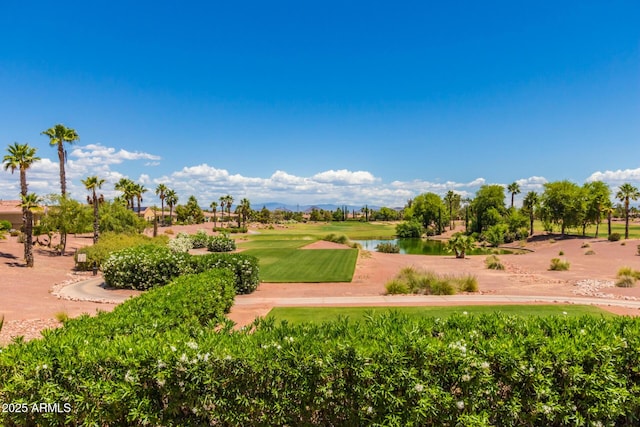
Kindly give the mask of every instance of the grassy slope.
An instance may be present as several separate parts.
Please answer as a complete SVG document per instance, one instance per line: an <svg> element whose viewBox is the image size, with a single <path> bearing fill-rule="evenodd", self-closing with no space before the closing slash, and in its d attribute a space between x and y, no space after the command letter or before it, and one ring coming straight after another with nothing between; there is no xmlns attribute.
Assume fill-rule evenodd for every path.
<svg viewBox="0 0 640 427"><path fill-rule="evenodd" d="M493 305L483 306L475 305L473 306L458 306L436 307L432 306L396 307L278 307L271 310L267 317L273 317L277 320L285 320L292 323L310 322L319 323L334 320L340 317L347 317L351 320L359 320L370 314L378 314L392 310L398 311L412 317L430 316L435 317L446 317L456 313L462 313L466 311L469 315L478 315L499 312L510 315L529 316L540 316L563 315L571 316L592 315L614 316L614 315L597 307L577 305Z"/></svg>

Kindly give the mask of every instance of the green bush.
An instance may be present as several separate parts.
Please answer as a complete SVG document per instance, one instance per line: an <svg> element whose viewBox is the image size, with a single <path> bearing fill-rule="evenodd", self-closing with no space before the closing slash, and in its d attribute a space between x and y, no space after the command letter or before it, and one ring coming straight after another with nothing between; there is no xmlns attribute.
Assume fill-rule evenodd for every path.
<svg viewBox="0 0 640 427"><path fill-rule="evenodd" d="M199 328L188 314L193 306L206 309L187 289L186 298L159 308L179 308L176 327L160 324L160 332L151 327L129 334L127 329L163 320L162 309L145 310L145 322L137 322L135 309L117 334L99 327L109 314L98 315L89 329L65 327L40 340L8 346L0 354L0 394L4 402L68 402L71 413L0 412L0 424L7 426L46 425L288 425L541 426L585 425L636 426L640 409L640 319L623 316L610 319L598 317L522 317L500 315L455 315L445 319L430 318L412 319L397 313L371 315L361 323L344 320L318 325L296 325L264 319L245 332L231 332L227 327L214 332L210 322ZM203 288L197 294L215 293Z"/></svg>
<svg viewBox="0 0 640 427"><path fill-rule="evenodd" d="M415 221L406 221L396 225L396 236L399 238L420 238L424 232L423 226L419 222Z"/></svg>
<svg viewBox="0 0 640 427"><path fill-rule="evenodd" d="M560 258L553 258L550 265L549 270L558 271L564 271L569 270L570 264L568 261L559 259Z"/></svg>
<svg viewBox="0 0 640 427"><path fill-rule="evenodd" d="M640 271L627 266L624 266L619 269L617 273L617 277L629 276L634 278L638 280L640 280Z"/></svg>
<svg viewBox="0 0 640 427"><path fill-rule="evenodd" d="M559 256L563 256L565 254L563 250L560 250L558 254Z"/></svg>
<svg viewBox="0 0 640 427"><path fill-rule="evenodd" d="M12 224L10 221L6 220L0 220L0 230L3 231L8 231L12 229Z"/></svg>
<svg viewBox="0 0 640 427"><path fill-rule="evenodd" d="M505 269L504 265L500 262L499 258L495 255L489 255L485 260L485 264L488 269L500 270L504 270Z"/></svg>
<svg viewBox="0 0 640 427"><path fill-rule="evenodd" d="M322 240L334 243L348 245L351 243L349 239L346 235L342 234L339 235L334 233L332 233L323 237Z"/></svg>
<svg viewBox="0 0 640 427"><path fill-rule="evenodd" d="M478 292L478 286L477 277L470 275L460 277L454 277L453 280L457 285L458 291L467 292Z"/></svg>
<svg viewBox="0 0 640 427"><path fill-rule="evenodd" d="M383 253L398 253L400 252L400 248L397 244L391 243L379 243L376 247L376 251Z"/></svg>
<svg viewBox="0 0 640 427"><path fill-rule="evenodd" d="M621 238L622 237L620 233L613 233L608 236L608 240L613 242L615 241L619 241Z"/></svg>
<svg viewBox="0 0 640 427"><path fill-rule="evenodd" d="M615 286L627 288L634 287L637 279L633 276L627 275L621 275L623 276L618 276L618 280L615 282Z"/></svg>
<svg viewBox="0 0 640 427"><path fill-rule="evenodd" d="M192 245L191 244L192 248L196 249L203 248L207 247L207 245L210 239L210 237L205 230L199 230L198 232L190 236L191 241Z"/></svg>
<svg viewBox="0 0 640 427"><path fill-rule="evenodd" d="M247 227L228 227L230 228L224 227L214 227L213 226L212 231L216 232L229 233L235 234L238 233L247 233L248 231Z"/></svg>
<svg viewBox="0 0 640 427"><path fill-rule="evenodd" d="M211 252L230 252L236 250L236 245L234 240L229 238L227 234L209 237L207 244L207 250Z"/></svg>
<svg viewBox="0 0 640 427"><path fill-rule="evenodd" d="M477 279L473 276L441 276L431 271L423 270L412 267L403 267L395 278L388 282L385 286L387 294L400 293L426 294L437 295L454 295L457 291L468 292L476 292L478 288Z"/></svg>
<svg viewBox="0 0 640 427"><path fill-rule="evenodd" d="M411 293L406 283L396 279L394 279L388 282L387 282L385 286L386 294L392 295L395 294L406 294Z"/></svg>
<svg viewBox="0 0 640 427"><path fill-rule="evenodd" d="M106 232L100 235L98 242L94 245L85 247L78 250L78 254L86 254L87 263L77 263L77 254L74 258L76 262L76 269L81 270L91 270L94 262L100 268L109 255L114 252L127 248L145 244L147 245L166 246L169 238L165 236L160 236L153 238L139 234L126 234Z"/></svg>
<svg viewBox="0 0 640 427"><path fill-rule="evenodd" d="M195 255L190 257L190 271L197 272L202 272L211 269L228 269L234 272L236 280L235 288L237 294L248 294L254 292L257 288L260 282L259 277L259 268L258 259L252 256L240 254L212 253L204 255Z"/></svg>
<svg viewBox="0 0 640 427"><path fill-rule="evenodd" d="M180 232L175 238L169 240L168 244L168 248L175 252L180 252L185 253L189 251L189 250L193 248L193 243L191 238L188 234Z"/></svg>

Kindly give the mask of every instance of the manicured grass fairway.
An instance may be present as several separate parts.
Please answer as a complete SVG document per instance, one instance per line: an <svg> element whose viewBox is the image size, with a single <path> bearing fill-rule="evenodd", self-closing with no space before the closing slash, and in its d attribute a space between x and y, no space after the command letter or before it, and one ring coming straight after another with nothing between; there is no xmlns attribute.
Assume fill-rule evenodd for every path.
<svg viewBox="0 0 640 427"><path fill-rule="evenodd" d="M362 320L367 316L395 311L408 316L417 318L424 317L448 317L455 313L460 314L466 312L470 315L478 315L499 312L509 315L528 316L546 316L559 315L574 316L591 315L611 317L616 315L596 307L585 305L475 305L471 306L436 306L386 307L277 307L272 309L266 317L274 318L278 321L286 320L291 323L299 323L306 322L319 323L336 320L341 317L345 317L351 320Z"/></svg>
<svg viewBox="0 0 640 427"><path fill-rule="evenodd" d="M315 250L308 250L285 248L265 248L263 249L251 249L242 252L245 254L254 256L259 259L261 281L266 282L350 282L354 273L358 254L357 249Z"/></svg>
<svg viewBox="0 0 640 427"><path fill-rule="evenodd" d="M395 227L397 223L364 223L356 221L345 221L347 222L315 223L311 222L288 225L286 229L276 228L272 230L265 229L260 231L260 234L254 234L246 236L251 240L278 239L276 240L297 239L305 238L315 240L321 239L328 234L343 234L353 240L394 238L395 234Z"/></svg>
<svg viewBox="0 0 640 427"><path fill-rule="evenodd" d="M640 238L640 225L636 222L630 222L629 229L629 239L635 239ZM619 233L624 240L625 226L623 221L614 221L612 224L612 233ZM607 239L608 233L607 235L608 230L606 218L600 225L599 230L599 239ZM596 226L595 225L591 225L586 228L586 237L594 238ZM582 228L575 228L567 229L566 232L571 235L582 236ZM542 222L537 219L534 224L534 229L537 233L544 229ZM554 228L554 233L559 233L560 229L557 225Z"/></svg>

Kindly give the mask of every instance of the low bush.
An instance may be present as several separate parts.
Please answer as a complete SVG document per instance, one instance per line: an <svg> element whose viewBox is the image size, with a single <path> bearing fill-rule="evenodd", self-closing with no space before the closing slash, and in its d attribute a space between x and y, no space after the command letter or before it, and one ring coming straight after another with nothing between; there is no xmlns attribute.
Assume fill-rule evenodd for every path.
<svg viewBox="0 0 640 427"><path fill-rule="evenodd" d="M249 228L245 227L214 227L213 226L212 231L216 232L229 233L235 234L238 233L247 233Z"/></svg>
<svg viewBox="0 0 640 427"><path fill-rule="evenodd" d="M237 294L249 294L256 290L260 282L259 275L259 266L257 257L241 254L212 253L204 255L195 255L190 257L190 270L194 272L202 272L211 269L230 269L235 275L236 282L235 289Z"/></svg>
<svg viewBox="0 0 640 427"><path fill-rule="evenodd" d="M211 252L230 252L236 250L236 245L235 240L229 238L227 234L223 232L223 234L217 236L213 236L208 239L207 246L207 250Z"/></svg>
<svg viewBox="0 0 640 427"><path fill-rule="evenodd" d="M549 270L556 271L564 271L569 270L570 266L570 264L568 261L559 259L560 258L553 258L550 265Z"/></svg>
<svg viewBox="0 0 640 427"><path fill-rule="evenodd" d="M198 232L192 235L190 235L191 242L192 244L192 248L196 249L203 248L207 247L207 245L210 239L210 237L205 230L199 230Z"/></svg>
<svg viewBox="0 0 640 427"><path fill-rule="evenodd" d="M585 243L581 245L581 248L589 248L592 246L588 243Z"/></svg>
<svg viewBox="0 0 640 427"><path fill-rule="evenodd" d="M504 270L505 269L504 265L500 262L499 258L495 255L488 255L485 260L485 264L488 269L500 270Z"/></svg>
<svg viewBox="0 0 640 427"><path fill-rule="evenodd" d="M620 233L613 233L608 236L608 240L613 242L615 241L619 241L621 238L622 237Z"/></svg>
<svg viewBox="0 0 640 427"><path fill-rule="evenodd" d="M618 276L618 278L615 283L615 286L620 287L626 288L635 287L635 284L637 279L633 276L625 275L621 275L623 276Z"/></svg>
<svg viewBox="0 0 640 427"><path fill-rule="evenodd" d="M400 252L400 248L397 244L389 243L379 243L376 247L376 251L383 253L398 253Z"/></svg>
<svg viewBox="0 0 640 427"><path fill-rule="evenodd" d="M593 250L589 250L584 253L586 255L594 255L597 253Z"/></svg>
<svg viewBox="0 0 640 427"><path fill-rule="evenodd" d="M357 249L361 249L361 244L353 242L345 235L332 233L327 235L322 238L323 241L328 241L334 243L346 245L352 248Z"/></svg>
<svg viewBox="0 0 640 427"><path fill-rule="evenodd" d="M99 269L105 260L113 253L120 250L141 245L145 245L166 246L169 238L165 236L160 236L153 238L139 234L127 234L106 232L101 234L96 244L79 249L75 256L76 268L81 271L88 271L92 269L95 262ZM86 263L77 263L77 254L86 254Z"/></svg>
<svg viewBox="0 0 640 427"><path fill-rule="evenodd" d="M0 220L0 230L3 231L8 231L12 229L12 224L10 221L6 220Z"/></svg>
<svg viewBox="0 0 640 427"><path fill-rule="evenodd" d="M563 250L560 250L558 254L559 256L563 256L565 254Z"/></svg>
<svg viewBox="0 0 640 427"><path fill-rule="evenodd" d="M371 425L552 426L575 425L635 426L640 412L640 379L636 367L640 365L640 319L624 316L608 319L597 317L522 317L502 315L454 315L445 319L430 318L411 319L398 313L373 314L360 323L345 319L320 325L277 323L272 320L257 321L249 331L212 330L215 320L196 321L190 310L209 308L195 299L187 285L183 298L173 301L174 293L164 295L165 305L145 307L122 305L109 314L83 320L90 327L73 330L67 326L39 340L9 346L0 353L0 394L5 403L57 402L69 404L70 412L0 412L0 424L7 426L48 425ZM131 316L123 324L114 321L125 315L124 306ZM198 294L214 294L213 290L199 287ZM137 322L137 312L143 313L144 322ZM170 316L162 316L164 308L172 310ZM98 327L103 319L108 331ZM149 326L159 321L157 330ZM170 291L170 286L156 291Z"/></svg>
<svg viewBox="0 0 640 427"><path fill-rule="evenodd" d="M396 275L397 276L385 285L387 294L400 293L426 294L437 295L452 295L459 291L466 292L476 292L478 288L477 279L473 276L441 276L432 271L424 270L411 267L405 267ZM398 289L398 293L393 291Z"/></svg>

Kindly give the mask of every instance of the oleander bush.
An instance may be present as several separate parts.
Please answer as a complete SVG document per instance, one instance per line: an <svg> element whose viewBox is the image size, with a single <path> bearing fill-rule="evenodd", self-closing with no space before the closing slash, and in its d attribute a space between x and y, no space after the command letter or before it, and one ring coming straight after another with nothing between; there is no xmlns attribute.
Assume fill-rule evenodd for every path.
<svg viewBox="0 0 640 427"><path fill-rule="evenodd" d="M75 257L76 265L76 269L83 271L91 270L95 261L98 268L101 268L103 262L114 252L127 248L145 244L149 245L166 246L169 240L167 236L159 236L154 238L138 234L128 234L120 233L106 232L101 234L96 244L79 249ZM87 263L77 263L77 254L87 254Z"/></svg>
<svg viewBox="0 0 640 427"><path fill-rule="evenodd" d="M185 253L189 251L193 247L193 243L191 237L186 233L177 233L177 236L169 241L167 246L174 252L180 252Z"/></svg>
<svg viewBox="0 0 640 427"><path fill-rule="evenodd" d="M550 265L549 270L556 271L564 271L569 270L570 266L570 264L568 261L557 258L553 258Z"/></svg>
<svg viewBox="0 0 640 427"><path fill-rule="evenodd" d="M210 237L205 230L197 230L199 231L192 235L190 235L190 237L192 244L192 248L196 249L203 248L207 247L207 245L210 239Z"/></svg>
<svg viewBox="0 0 640 427"><path fill-rule="evenodd" d="M200 273L210 269L229 269L236 275L236 293L241 294L253 292L259 284L259 273L258 260L254 257L241 254L217 254L193 255L183 252L176 252L166 247L147 245L142 245L114 253L105 262L103 266L103 276L107 285L117 288L125 288L143 290L165 285L178 276L194 273Z"/></svg>
<svg viewBox="0 0 640 427"><path fill-rule="evenodd" d="M207 250L211 252L230 252L236 249L236 245L234 240L229 238L228 234L224 233L223 234L209 238L207 244Z"/></svg>
<svg viewBox="0 0 640 427"><path fill-rule="evenodd" d="M126 314L114 311L114 317L128 317L122 324L105 322L110 332L96 326L109 314L100 315L94 325L66 326L41 340L11 345L0 352L0 394L4 402L68 402L70 413L0 412L0 424L8 426L93 425L395 425L506 426L637 426L640 419L640 324L639 318L557 317L524 318L497 314L477 316L454 315L444 320L433 318L411 319L396 312L372 315L360 323L343 320L318 325L278 323L272 320L257 321L250 330L234 331L227 326L214 329L211 322L193 322L188 312L192 307L207 308L196 300L191 303L166 305L183 308L175 316L193 329L179 326L125 332L136 325L135 309ZM163 317L157 309L149 311L145 324Z"/></svg>

